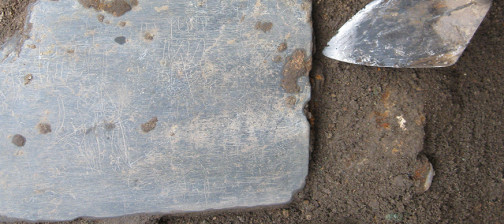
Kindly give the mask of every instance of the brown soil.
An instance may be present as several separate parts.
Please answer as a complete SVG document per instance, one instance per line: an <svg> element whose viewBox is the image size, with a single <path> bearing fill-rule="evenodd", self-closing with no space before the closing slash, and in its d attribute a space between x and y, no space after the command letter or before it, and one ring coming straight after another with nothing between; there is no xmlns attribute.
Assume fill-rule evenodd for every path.
<svg viewBox="0 0 504 224"><path fill-rule="evenodd" d="M0 3L0 50L2 44L9 38L13 36L14 34L19 33L23 33L25 25L25 22L29 8L30 3L35 2L35 0L1 0Z"/></svg>
<svg viewBox="0 0 504 224"><path fill-rule="evenodd" d="M273 26L273 23L269 22L262 22L260 21L255 24L255 28L256 30L260 30L266 33L267 32L271 30Z"/></svg>
<svg viewBox="0 0 504 224"><path fill-rule="evenodd" d="M306 52L300 49L296 49L288 59L283 68L281 85L284 90L288 93L297 93L300 89L297 83L298 78L308 75L311 68L311 60L306 60Z"/></svg>
<svg viewBox="0 0 504 224"><path fill-rule="evenodd" d="M37 128L40 134L47 134L51 132L52 131L51 126L49 123L39 123L37 126Z"/></svg>
<svg viewBox="0 0 504 224"><path fill-rule="evenodd" d="M451 67L436 69L386 69L347 64L326 58L320 53L324 46L343 24L367 4L370 0L318 0L313 2L313 19L317 51L314 55L314 64L311 75L313 89L312 100L309 105L313 118L310 168L306 186L294 196L292 203L281 207L173 215L135 215L109 219L93 220L80 218L70 223L116 222L143 223L502 223L504 219L504 128L502 119L504 104L504 40L502 36L504 32L504 1L495 1L491 10L458 63ZM426 156L433 165L436 173L430 189L424 193L417 193L415 186L418 154ZM17 23L9 22L10 26L1 34L4 38L15 28ZM406 120L404 128L399 124L400 116ZM10 5L3 2L1 6Z"/></svg>
<svg viewBox="0 0 504 224"><path fill-rule="evenodd" d="M78 0L80 4L84 6L86 8L92 8L96 10L97 11L104 11L116 17L124 15L125 13L129 11L134 7L138 5L138 1L136 0Z"/></svg>

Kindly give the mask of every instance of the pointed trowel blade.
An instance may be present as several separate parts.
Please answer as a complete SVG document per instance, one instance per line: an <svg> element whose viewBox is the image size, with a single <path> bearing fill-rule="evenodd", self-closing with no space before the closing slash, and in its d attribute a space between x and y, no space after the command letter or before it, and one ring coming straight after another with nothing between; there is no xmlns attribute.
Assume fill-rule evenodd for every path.
<svg viewBox="0 0 504 224"><path fill-rule="evenodd" d="M322 53L327 57L345 62L370 66L391 67L443 67L452 65L457 61L469 42L491 6L492 0L374 0L341 27L336 36L332 38Z"/></svg>

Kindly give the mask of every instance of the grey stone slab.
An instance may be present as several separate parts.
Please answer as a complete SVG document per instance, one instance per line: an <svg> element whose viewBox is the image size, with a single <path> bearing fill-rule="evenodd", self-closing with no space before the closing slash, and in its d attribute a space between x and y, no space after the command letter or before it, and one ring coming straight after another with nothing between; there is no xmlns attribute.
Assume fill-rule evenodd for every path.
<svg viewBox="0 0 504 224"><path fill-rule="evenodd" d="M0 64L0 208L1 216L33 220L64 220L83 216L106 217L137 213L167 213L280 204L288 202L294 192L303 186L308 168L309 126L302 109L310 97L310 86L306 76L311 63L312 32L310 19L311 3L303 0L191 0L185 0L109 1L94 5L81 1L62 0L58 1L42 0L34 4L28 19L32 26L28 37L20 47L9 42L1 50L5 57Z"/></svg>

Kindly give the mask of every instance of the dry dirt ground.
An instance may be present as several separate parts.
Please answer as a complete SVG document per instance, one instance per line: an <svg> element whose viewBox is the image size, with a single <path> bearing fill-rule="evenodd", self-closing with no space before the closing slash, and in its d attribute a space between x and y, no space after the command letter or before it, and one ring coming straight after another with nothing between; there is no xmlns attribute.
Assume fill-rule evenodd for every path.
<svg viewBox="0 0 504 224"><path fill-rule="evenodd" d="M458 63L452 67L436 69L396 69L368 67L348 64L328 59L321 54L321 49L348 19L367 4L371 0L313 0L313 21L316 40L313 69L311 75L313 94L309 106L312 116L312 141L310 170L305 188L294 196L292 203L277 207L172 215L149 215L145 214L99 220L80 218L68 223L277 223L504 223L504 124L502 119L504 104L504 12L504 1L494 1L491 10ZM418 153L428 156L436 172L431 189L424 193L417 193L411 178ZM400 115L406 120L405 129L401 128L397 120Z"/></svg>

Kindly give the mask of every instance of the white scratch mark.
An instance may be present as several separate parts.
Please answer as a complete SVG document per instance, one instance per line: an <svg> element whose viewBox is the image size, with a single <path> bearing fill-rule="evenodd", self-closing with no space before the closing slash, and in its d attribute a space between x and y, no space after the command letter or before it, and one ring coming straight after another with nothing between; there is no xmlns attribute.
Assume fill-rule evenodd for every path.
<svg viewBox="0 0 504 224"><path fill-rule="evenodd" d="M398 116L396 118L398 121L398 123L400 127L403 131L406 131L407 129L405 126L406 121L403 117L402 115Z"/></svg>
<svg viewBox="0 0 504 224"><path fill-rule="evenodd" d="M61 124L55 132L58 133L63 129L66 117L66 112L64 104L64 102L61 97L58 97L58 105L59 109L58 114L59 116L57 117L61 117Z"/></svg>
<svg viewBox="0 0 504 224"><path fill-rule="evenodd" d="M147 49L145 50L144 50L143 54L137 59L141 61L144 60L148 52L148 49Z"/></svg>
<svg viewBox="0 0 504 224"><path fill-rule="evenodd" d="M119 120L118 125L119 123L120 130L122 137L123 149L125 158L124 158L126 163L130 169L131 167L132 169L132 165L129 160L128 151L126 143L126 138L124 128L121 120Z"/></svg>

